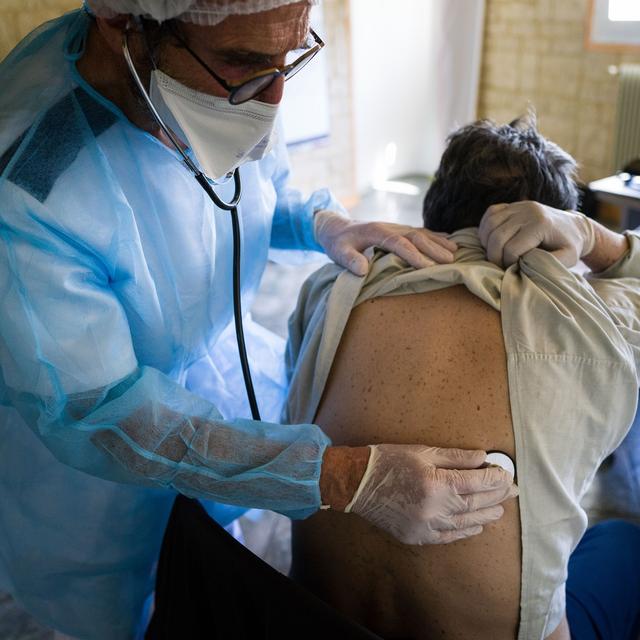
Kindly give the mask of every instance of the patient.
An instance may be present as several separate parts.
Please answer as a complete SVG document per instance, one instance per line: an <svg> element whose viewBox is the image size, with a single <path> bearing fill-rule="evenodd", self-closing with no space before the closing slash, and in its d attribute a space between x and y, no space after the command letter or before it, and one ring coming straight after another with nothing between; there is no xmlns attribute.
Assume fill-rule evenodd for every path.
<svg viewBox="0 0 640 640"><path fill-rule="evenodd" d="M480 535L445 546L405 547L356 516L326 510L294 525L292 576L334 606L385 638L569 639L565 610L565 586L569 557L585 531L587 518L579 503L601 462L622 441L634 416L637 391L636 357L640 348L640 282L629 277L640 277L640 238L628 233L630 251L606 271L586 279L569 271L551 254L535 248L506 271L487 261L476 228L490 204L532 200L560 209L577 209L574 159L538 134L534 124L522 119L504 127L481 121L453 133L423 207L425 227L449 233L459 246L455 263L415 271L396 257L377 250L366 278L357 278L330 264L307 280L290 323L289 364L292 376L286 419L291 422L317 422L338 446L394 442L503 451L515 460L520 499L505 503L505 515Z"/></svg>

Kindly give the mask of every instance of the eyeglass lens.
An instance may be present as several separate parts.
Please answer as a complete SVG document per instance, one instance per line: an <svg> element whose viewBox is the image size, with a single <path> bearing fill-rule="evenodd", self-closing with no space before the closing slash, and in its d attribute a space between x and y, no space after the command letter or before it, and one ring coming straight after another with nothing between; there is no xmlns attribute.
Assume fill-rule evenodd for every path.
<svg viewBox="0 0 640 640"><path fill-rule="evenodd" d="M318 49L306 57L299 60L297 64L289 68L285 74L285 78L288 79L294 76L312 60L319 51Z"/></svg>
<svg viewBox="0 0 640 640"><path fill-rule="evenodd" d="M273 82L278 75L278 73L271 73L254 78L233 89L230 95L230 102L233 104L240 104L253 98L267 89Z"/></svg>
<svg viewBox="0 0 640 640"><path fill-rule="evenodd" d="M308 64L310 60L314 58L317 52L317 51L304 58L300 59L296 65L287 69L285 73L277 72L266 74L249 80L233 90L229 100L233 104L240 104L250 100L266 90L279 75L284 75L286 81L295 75Z"/></svg>

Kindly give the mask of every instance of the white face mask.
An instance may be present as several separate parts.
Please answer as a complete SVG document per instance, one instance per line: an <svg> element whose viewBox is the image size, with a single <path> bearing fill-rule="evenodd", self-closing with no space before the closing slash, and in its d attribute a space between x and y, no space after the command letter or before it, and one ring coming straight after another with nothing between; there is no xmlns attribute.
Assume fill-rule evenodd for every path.
<svg viewBox="0 0 640 640"><path fill-rule="evenodd" d="M211 179L219 179L246 162L263 158L273 147L275 140L274 126L279 106L252 100L240 105L232 105L226 99L199 92L183 85L159 70L154 70L151 75L150 97L160 116L181 140L191 147L204 173Z"/></svg>

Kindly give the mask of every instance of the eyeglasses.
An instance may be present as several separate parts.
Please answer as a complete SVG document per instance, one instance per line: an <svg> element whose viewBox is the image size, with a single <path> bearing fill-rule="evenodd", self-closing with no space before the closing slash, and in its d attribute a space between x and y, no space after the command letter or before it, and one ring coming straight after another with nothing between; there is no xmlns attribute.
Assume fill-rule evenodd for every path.
<svg viewBox="0 0 640 640"><path fill-rule="evenodd" d="M229 94L228 99L229 103L237 105L247 102L266 90L276 79L282 76L285 81L289 80L311 61L320 50L324 47L324 43L318 35L311 29L304 52L294 60L280 69L273 67L255 73L238 83L230 84L211 69L188 45L175 28L172 33L184 47L202 67L206 69Z"/></svg>

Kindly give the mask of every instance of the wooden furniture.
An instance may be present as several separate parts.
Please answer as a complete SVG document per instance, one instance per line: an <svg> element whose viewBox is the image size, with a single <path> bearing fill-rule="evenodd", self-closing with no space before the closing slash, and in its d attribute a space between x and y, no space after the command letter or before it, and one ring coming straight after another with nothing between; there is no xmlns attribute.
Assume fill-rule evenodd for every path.
<svg viewBox="0 0 640 640"><path fill-rule="evenodd" d="M635 229L640 226L640 190L628 187L618 176L614 175L589 183L589 187L595 194L598 202L618 207L620 210L620 219L618 224L619 230L631 229Z"/></svg>

